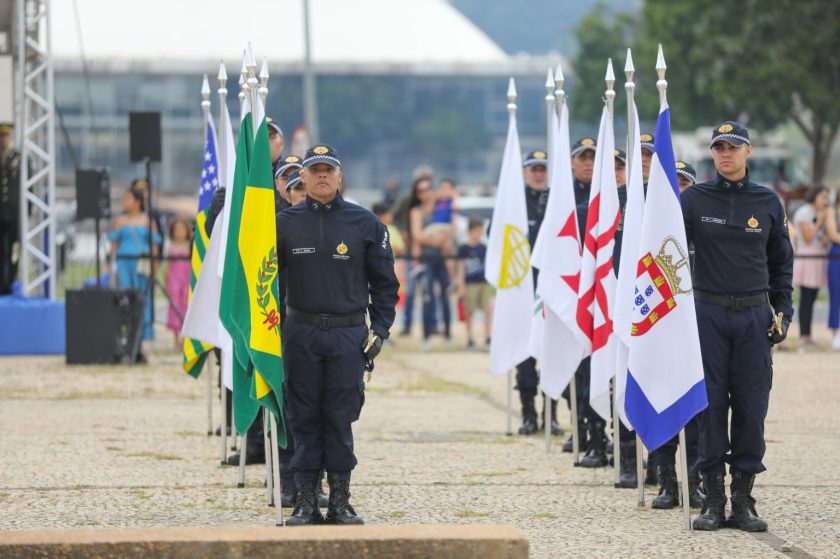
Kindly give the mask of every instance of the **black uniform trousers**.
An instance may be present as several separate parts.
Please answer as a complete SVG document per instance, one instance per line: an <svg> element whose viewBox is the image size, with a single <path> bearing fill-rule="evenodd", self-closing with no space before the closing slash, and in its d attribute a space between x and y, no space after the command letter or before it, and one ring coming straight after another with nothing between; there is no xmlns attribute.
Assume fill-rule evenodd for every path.
<svg viewBox="0 0 840 559"><path fill-rule="evenodd" d="M730 463L730 468L749 474L758 474L766 470L762 462L766 447L764 437L764 423L767 412L772 378L772 366L771 347L767 333L773 315L769 305L735 309L695 300L704 371L709 403L709 407L700 414L699 454L696 469L702 472L725 473L725 462ZM731 427L727 420L731 409Z"/></svg>
<svg viewBox="0 0 840 559"><path fill-rule="evenodd" d="M699 416L694 416L685 426L686 453L688 469L694 471L697 459L699 430ZM677 435L657 449L649 453L649 460L654 465L674 465L678 446L678 435Z"/></svg>
<svg viewBox="0 0 840 559"><path fill-rule="evenodd" d="M319 475L320 470L326 468L330 473L347 476L357 463L353 446L352 423L358 419L364 402L364 356L361 350L368 333L365 325L323 329L315 325L289 318L283 328L283 354L285 370L285 396L286 412L295 445L291 466L298 484Z"/></svg>
<svg viewBox="0 0 840 559"><path fill-rule="evenodd" d="M17 271L17 264L12 262L14 244L18 241L19 233L19 223L0 220L0 295L7 295L12 293L12 285L16 279Z"/></svg>

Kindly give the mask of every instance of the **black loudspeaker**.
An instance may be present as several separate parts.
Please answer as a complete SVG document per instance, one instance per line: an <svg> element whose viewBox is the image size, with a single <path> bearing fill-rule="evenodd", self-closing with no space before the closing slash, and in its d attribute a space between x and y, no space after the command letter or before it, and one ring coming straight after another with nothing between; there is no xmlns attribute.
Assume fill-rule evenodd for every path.
<svg viewBox="0 0 840 559"><path fill-rule="evenodd" d="M129 112L130 143L130 159L134 162L144 161L147 157L151 162L161 162L161 112Z"/></svg>
<svg viewBox="0 0 840 559"><path fill-rule="evenodd" d="M121 362L127 362L130 358L132 346L143 311L141 297L137 289L117 289L99 288L95 289L66 290L66 364L111 364Z"/></svg>
<svg viewBox="0 0 840 559"><path fill-rule="evenodd" d="M76 169L76 191L77 211L76 216L77 220L89 218L109 218L111 214L110 201L110 181L108 169Z"/></svg>

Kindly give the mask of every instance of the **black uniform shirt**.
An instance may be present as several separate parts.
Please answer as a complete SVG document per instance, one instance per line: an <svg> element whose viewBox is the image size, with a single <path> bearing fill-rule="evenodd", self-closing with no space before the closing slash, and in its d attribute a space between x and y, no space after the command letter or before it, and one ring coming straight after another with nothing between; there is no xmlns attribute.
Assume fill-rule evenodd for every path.
<svg viewBox="0 0 840 559"><path fill-rule="evenodd" d="M544 217L548 194L548 190L540 191L536 191L526 184L526 204L528 223L528 236L530 245L532 249L535 242Z"/></svg>
<svg viewBox="0 0 840 559"><path fill-rule="evenodd" d="M576 177L574 177L573 186L579 230L580 242L583 242L587 216L588 216L588 209L591 187L591 182L585 182L581 181Z"/></svg>
<svg viewBox="0 0 840 559"><path fill-rule="evenodd" d="M776 194L766 187L750 182L748 173L742 181L732 182L717 174L716 179L690 187L681 194L681 199L688 245L693 245L695 252L693 276L695 289L721 295L742 296L769 292L770 301L777 312L782 312L790 320L793 310L791 299L793 251L789 237L785 212Z"/></svg>
<svg viewBox="0 0 840 559"><path fill-rule="evenodd" d="M286 305L298 311L314 314L351 315L368 310L372 329L385 340L394 321L399 284L394 271L394 260L387 229L373 213L357 205L345 202L338 193L333 201L323 204L307 197L306 202L287 209L277 214L277 237L279 269L287 268Z"/></svg>

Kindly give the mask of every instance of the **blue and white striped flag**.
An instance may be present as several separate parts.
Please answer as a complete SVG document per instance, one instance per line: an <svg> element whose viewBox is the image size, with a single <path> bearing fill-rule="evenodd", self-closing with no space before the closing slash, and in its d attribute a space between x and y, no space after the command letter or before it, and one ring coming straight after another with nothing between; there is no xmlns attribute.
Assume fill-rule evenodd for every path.
<svg viewBox="0 0 840 559"><path fill-rule="evenodd" d="M708 406L692 288L692 281L670 130L670 113L667 103L663 103L658 118L640 241L634 293L630 351L625 400L625 414L648 449L654 450L675 436L689 420Z"/></svg>

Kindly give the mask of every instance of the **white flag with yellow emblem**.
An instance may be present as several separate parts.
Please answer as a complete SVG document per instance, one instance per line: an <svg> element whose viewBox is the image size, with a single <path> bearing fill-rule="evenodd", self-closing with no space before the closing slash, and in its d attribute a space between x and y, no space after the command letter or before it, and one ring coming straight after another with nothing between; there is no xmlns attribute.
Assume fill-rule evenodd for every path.
<svg viewBox="0 0 840 559"><path fill-rule="evenodd" d="M530 357L529 346L531 315L534 302L534 287L530 262L530 248L528 236L528 223L520 146L515 115L511 115L488 243L485 265L485 276L488 282L496 288L496 295L490 352L492 374L502 374Z"/></svg>

